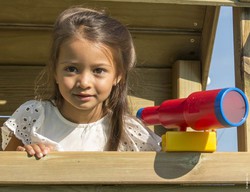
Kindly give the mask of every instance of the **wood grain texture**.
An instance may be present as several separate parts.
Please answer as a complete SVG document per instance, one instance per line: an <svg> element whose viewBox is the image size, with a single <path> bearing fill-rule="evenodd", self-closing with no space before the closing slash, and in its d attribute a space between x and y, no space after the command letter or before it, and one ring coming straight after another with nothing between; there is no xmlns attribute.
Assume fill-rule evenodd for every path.
<svg viewBox="0 0 250 192"><path fill-rule="evenodd" d="M0 58L0 63L4 64L8 63L13 64L43 64L47 61L49 49L51 32L52 26L58 14L69 6L83 4L84 6L91 7L103 8L110 12L111 16L119 20L129 28L133 36L138 57L138 66L161 67L169 66L178 59L199 59L199 54L200 38L203 25L204 16L206 11L206 6L164 4L155 3L153 0L152 3L145 3L110 1L84 1L84 4L81 0L63 1L59 0L42 2L38 1L35 2L30 0L24 1L13 0L1 2L0 25L0 42L1 40L0 51L2 54Z"/></svg>
<svg viewBox="0 0 250 192"><path fill-rule="evenodd" d="M205 184L197 185L185 185L163 184L153 184L127 185L123 184L107 185L89 185L86 184L82 185L11 185L13 186L7 185L0 185L1 192L25 192L29 191L44 192L49 192L47 191L56 192L79 192L83 191L90 192L143 192L161 192L165 191L178 192L192 192L196 191L203 192L216 192L214 191L223 192L244 192L248 189L246 184L242 185L226 184L217 185L219 184L210 185L212 184L204 185Z"/></svg>
<svg viewBox="0 0 250 192"><path fill-rule="evenodd" d="M179 60L174 64L173 71L173 90L174 98L184 98L188 97L191 93L202 90L201 79L201 65L200 61L189 61Z"/></svg>
<svg viewBox="0 0 250 192"><path fill-rule="evenodd" d="M17 108L20 105L26 101L32 99L34 99L34 82L37 75L38 75L42 68L41 66L11 66L7 65L7 66L0 65L0 69L1 73L0 78L0 100L5 101L7 103L3 103L0 107L0 115L11 115Z"/></svg>
<svg viewBox="0 0 250 192"><path fill-rule="evenodd" d="M132 34L134 40L137 56L137 66L150 67L170 67L175 61L180 59L189 60L199 59L199 46L200 38L199 33L189 34L158 34L158 32L149 33L145 33L141 31ZM0 30L0 54L1 52L0 60L0 64L39 65L44 65L48 61L48 57L50 49L51 34L51 30L47 30L35 29L37 30L25 29L20 30L16 29L4 29Z"/></svg>
<svg viewBox="0 0 250 192"><path fill-rule="evenodd" d="M242 1L234 0L184 0L186 1L180 0L167 0L169 1L163 0L108 0L114 2L118 1L123 2L132 2L149 3L158 3L182 5L196 5L219 6L226 6L243 7L250 7L249 3L247 2L250 0L240 0ZM106 1L104 0L99 0L102 1Z"/></svg>
<svg viewBox="0 0 250 192"><path fill-rule="evenodd" d="M159 104L166 99L168 99L172 98L172 69L170 68L136 68L134 72L130 77L129 82L131 88L130 95L140 98L148 100L154 101L155 105Z"/></svg>
<svg viewBox="0 0 250 192"><path fill-rule="evenodd" d="M220 7L207 7L206 13L204 21L204 25L202 33L201 44L201 59L202 69L201 67L202 73L202 89L205 90L206 90L207 85L207 81L209 74L210 64L212 56L215 38L217 27L218 20L220 11Z"/></svg>
<svg viewBox="0 0 250 192"><path fill-rule="evenodd" d="M243 90L248 98L250 97L250 66L250 38L249 34L250 28L250 8L234 8L233 10L234 28L234 51L235 57L234 55L235 61L235 80L236 86ZM250 139L249 141L250 133L249 127L250 123L250 119L248 118L247 117L246 123L242 125L242 126L238 128L238 147L239 151L250 151Z"/></svg>
<svg viewBox="0 0 250 192"><path fill-rule="evenodd" d="M244 7L250 7L249 3L249 0L239 0L241 1L235 0L184 0L186 1L180 0L167 0L169 1L163 0L108 0L114 2L118 1L123 2L132 2L149 3L160 3L182 5L200 5L217 6L227 6ZM99 0L102 1L104 0Z"/></svg>
<svg viewBox="0 0 250 192"><path fill-rule="evenodd" d="M72 5L81 5L107 9L113 16L126 23L135 24L141 23L143 26L154 25L152 26L159 25L172 26L181 26L180 23L182 24L182 27L188 27L193 26L193 22L184 22L187 21L192 21L196 22L203 18L200 14L204 6L226 6L249 7L249 0L243 0L239 1L235 0L184 0L186 1L178 0L108 0L83 1L79 0L63 1L58 0L50 1L42 1L34 0L36 1L28 0L25 1L13 0L11 1L1 1L0 23L40 23L49 24L53 23L58 14L63 10ZM148 14L156 16L144 19L149 15ZM202 22L198 22L198 27L202 26ZM31 5L33 9L29 9ZM173 14L176 17L172 17ZM14 4L17 6L12 6ZM172 19L165 19L170 18Z"/></svg>
<svg viewBox="0 0 250 192"><path fill-rule="evenodd" d="M176 60L199 60L200 38L199 34L193 35L177 35L173 34L171 35L165 34L167 35L155 34L145 34L132 34L135 44L135 46L138 58L138 66L149 67L170 67L174 64Z"/></svg>
<svg viewBox="0 0 250 192"><path fill-rule="evenodd" d="M1 152L0 159L0 167L1 171L0 180L0 184L6 184L10 185L17 184L44 184L48 185L53 184L66 184L70 185L79 184L194 184L244 184L249 181L247 174L250 173L250 167L247 166L250 157L250 153L166 153L162 152L158 153L154 152L98 152L54 152L37 161L34 157L27 157L26 152Z"/></svg>
<svg viewBox="0 0 250 192"><path fill-rule="evenodd" d="M31 65L39 65L44 64L48 61L48 57L50 46L50 41L51 31L47 30L30 30L4 29L0 29L0 43L1 41L0 50L1 54L0 59L0 64L8 64Z"/></svg>
<svg viewBox="0 0 250 192"><path fill-rule="evenodd" d="M65 1L57 0L49 1L27 0L25 1L14 0L10 1L2 1L1 4L0 23L17 23L40 24L53 24L57 16L65 9L71 6L81 5L86 7L90 7L107 10L111 15L130 27L146 27L169 28L183 28L197 30L201 29L203 25L203 18L205 7L203 6L198 6L176 5L163 3L159 4L152 1L152 3L144 3L124 1L101 1L97 0L93 1L87 0L88 1L77 0ZM195 21L197 25L193 25ZM152 18L151 15L155 15Z"/></svg>

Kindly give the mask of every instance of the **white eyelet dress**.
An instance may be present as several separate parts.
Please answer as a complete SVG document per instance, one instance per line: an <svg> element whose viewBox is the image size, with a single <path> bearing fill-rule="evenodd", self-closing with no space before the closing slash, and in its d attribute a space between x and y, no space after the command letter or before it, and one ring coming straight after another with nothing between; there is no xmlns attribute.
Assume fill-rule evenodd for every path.
<svg viewBox="0 0 250 192"><path fill-rule="evenodd" d="M109 126L109 115L107 115L101 119L95 122L87 124L79 124L73 123L64 118L56 107L49 101L40 101L32 100L25 103L18 108L10 118L6 121L2 127L2 149L4 150L8 144L13 134L19 139L21 140L24 145L35 143L42 143L53 146L54 150L61 151L106 151L105 147L107 142L110 131ZM145 127L134 118L126 116L125 125L125 136L121 141L117 151L161 151L160 143L162 139L149 129Z"/></svg>

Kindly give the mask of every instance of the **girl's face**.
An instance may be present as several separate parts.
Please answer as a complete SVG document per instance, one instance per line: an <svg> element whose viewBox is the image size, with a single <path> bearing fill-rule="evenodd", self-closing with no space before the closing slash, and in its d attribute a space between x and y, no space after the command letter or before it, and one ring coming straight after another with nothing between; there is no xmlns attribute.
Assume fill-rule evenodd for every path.
<svg viewBox="0 0 250 192"><path fill-rule="evenodd" d="M91 115L97 114L102 115L102 103L109 97L112 87L117 83L116 70L111 58L111 54L110 50L99 44L85 40L71 39L61 45L59 55L55 77L57 83L61 94L64 99L61 111L64 116L72 121L76 121L74 115L78 114L78 117L81 114Z"/></svg>

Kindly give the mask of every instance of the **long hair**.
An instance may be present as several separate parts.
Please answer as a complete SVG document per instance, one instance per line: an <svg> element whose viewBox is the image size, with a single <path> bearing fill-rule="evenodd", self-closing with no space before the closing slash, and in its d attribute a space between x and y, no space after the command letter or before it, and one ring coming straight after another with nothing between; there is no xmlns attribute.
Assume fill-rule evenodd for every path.
<svg viewBox="0 0 250 192"><path fill-rule="evenodd" d="M60 48L63 42L73 37L82 38L94 43L99 43L109 48L112 54L113 61L115 65L117 77L121 77L119 83L112 87L110 96L104 101L103 110L109 112L111 116L110 128L111 130L109 138L106 147L107 150L111 151L115 151L118 149L119 143L123 133L124 121L124 117L129 111L127 99L127 80L129 71L133 68L136 59L134 46L131 35L126 27L118 21L112 18L106 13L103 11L96 11L96 10L79 7L72 7L61 13L57 19L54 26L50 56L49 61L44 70L37 79L36 86L36 98L40 100L46 100L53 101L57 107L62 106L63 98L59 90L54 77L59 55Z"/></svg>

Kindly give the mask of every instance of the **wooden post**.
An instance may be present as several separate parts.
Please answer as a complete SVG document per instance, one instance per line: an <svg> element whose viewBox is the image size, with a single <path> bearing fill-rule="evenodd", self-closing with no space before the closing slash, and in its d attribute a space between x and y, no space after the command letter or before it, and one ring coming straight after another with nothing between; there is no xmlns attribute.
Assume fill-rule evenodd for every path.
<svg viewBox="0 0 250 192"><path fill-rule="evenodd" d="M235 59L235 69L236 83L236 87L237 87L243 90L248 98L249 98L250 94L250 38L249 34L250 30L250 8L240 8L236 7L238 8L233 8L234 33L234 37ZM249 151L250 149L250 139L249 141L250 130L246 128L249 127L250 123L250 119L248 118L245 124L242 126L238 128L238 147L239 151Z"/></svg>
<svg viewBox="0 0 250 192"><path fill-rule="evenodd" d="M203 30L202 32L201 51L202 77L202 89L205 90L207 85L207 82L209 71L211 59L214 43L216 31L217 29L218 19L220 11L220 7L216 6L206 7L206 13Z"/></svg>
<svg viewBox="0 0 250 192"><path fill-rule="evenodd" d="M201 82L201 65L199 61L189 61L179 60L174 64L173 71L173 98L185 98L190 94L193 92L197 91L201 91L202 87Z"/></svg>

